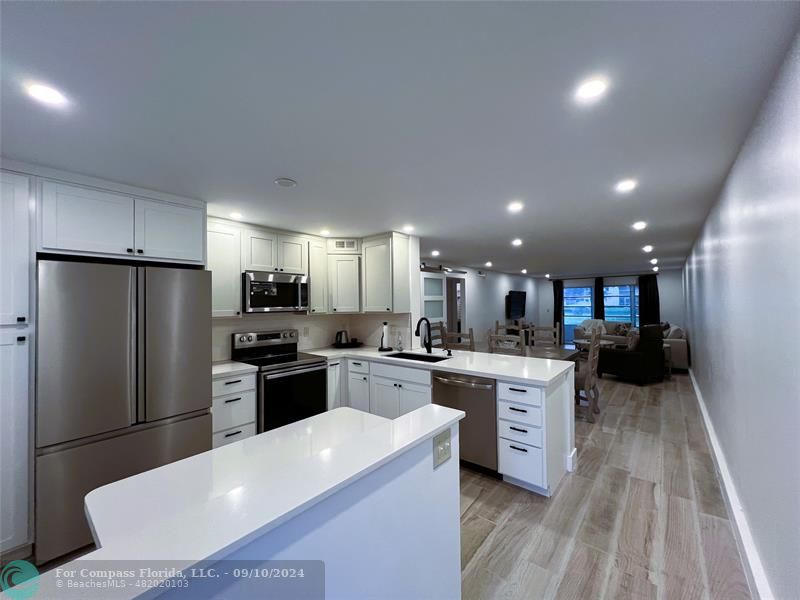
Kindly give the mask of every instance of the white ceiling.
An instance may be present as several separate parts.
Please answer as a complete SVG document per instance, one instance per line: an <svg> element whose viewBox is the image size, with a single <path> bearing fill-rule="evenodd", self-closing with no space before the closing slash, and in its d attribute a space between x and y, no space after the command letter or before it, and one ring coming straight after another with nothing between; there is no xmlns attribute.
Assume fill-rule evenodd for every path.
<svg viewBox="0 0 800 600"><path fill-rule="evenodd" d="M425 253L439 248L442 262L480 266L490 258L498 271L563 274L620 273L644 270L649 266L640 246L652 243L663 267L682 265L800 22L800 3L174 3L158 2L54 3L5 1L2 10L2 148L3 156L206 200L213 216L241 212L247 221L315 233L325 226L335 235L362 235L414 224ZM570 98L576 82L597 71L613 80L608 98L590 109L577 108ZM35 104L20 91L24 79L39 79L58 87L72 100L69 110L54 111ZM626 176L639 178L639 188L627 197L613 194L613 183ZM271 182L280 175L297 179L298 187L284 190ZM513 217L504 210L511 199L522 199L526 210ZM642 218L651 224L645 232L633 232L629 224ZM517 236L525 241L518 249L508 243Z"/></svg>

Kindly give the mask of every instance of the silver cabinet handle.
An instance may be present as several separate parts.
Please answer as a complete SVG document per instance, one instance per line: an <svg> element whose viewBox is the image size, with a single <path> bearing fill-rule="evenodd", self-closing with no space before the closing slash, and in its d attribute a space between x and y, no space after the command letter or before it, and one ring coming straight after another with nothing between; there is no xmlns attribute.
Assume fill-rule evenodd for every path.
<svg viewBox="0 0 800 600"><path fill-rule="evenodd" d="M464 387L472 389L480 389L489 390L494 389L494 384L482 384L456 379L446 378L439 376L433 376L434 380L438 381L446 385L450 385L460 387Z"/></svg>

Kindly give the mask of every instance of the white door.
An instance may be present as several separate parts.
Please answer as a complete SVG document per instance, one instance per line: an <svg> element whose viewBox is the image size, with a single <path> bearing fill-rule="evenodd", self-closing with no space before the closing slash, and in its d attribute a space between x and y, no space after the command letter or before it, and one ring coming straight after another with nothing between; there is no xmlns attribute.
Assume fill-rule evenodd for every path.
<svg viewBox="0 0 800 600"><path fill-rule="evenodd" d="M241 297L240 230L236 228L211 222L208 225L207 250L207 268L212 272L212 317L219 317L235 316L240 315L242 301Z"/></svg>
<svg viewBox="0 0 800 600"><path fill-rule="evenodd" d="M30 236L29 203L30 193L29 178L9 173L0 173L0 325L15 325L29 322L29 266L30 249L29 244Z"/></svg>
<svg viewBox="0 0 800 600"><path fill-rule="evenodd" d="M327 409L330 410L342 406L340 388L341 390L341 364L338 362L328 363L327 378Z"/></svg>
<svg viewBox="0 0 800 600"><path fill-rule="evenodd" d="M328 269L327 248L324 241L312 240L309 244L309 311L314 314L323 314L327 312L328 283Z"/></svg>
<svg viewBox="0 0 800 600"><path fill-rule="evenodd" d="M300 237L282 235L278 237L278 265L279 271L289 273L306 275L308 272L308 240Z"/></svg>
<svg viewBox="0 0 800 600"><path fill-rule="evenodd" d="M124 255L134 255L134 199L128 196L46 181L42 188L42 248L47 249L55 249Z"/></svg>
<svg viewBox="0 0 800 600"><path fill-rule="evenodd" d="M201 208L142 199L135 199L135 240L136 256L198 262L204 262L204 245L205 229L204 210Z"/></svg>
<svg viewBox="0 0 800 600"><path fill-rule="evenodd" d="M371 381L370 398L370 412L379 416L392 419L396 418L400 415L399 394L400 390L398 382L385 378L377 376L373 376Z"/></svg>
<svg viewBox="0 0 800 600"><path fill-rule="evenodd" d="M359 261L358 256L338 255L330 255L328 259L329 293L329 304L331 312L346 313L359 312L360 308Z"/></svg>
<svg viewBox="0 0 800 600"><path fill-rule="evenodd" d="M392 306L392 274L391 245L388 237L366 240L362 244L363 267L362 272L362 287L364 312L391 312Z"/></svg>
<svg viewBox="0 0 800 600"><path fill-rule="evenodd" d="M446 299L445 274L421 272L422 310L423 315L432 323L445 321Z"/></svg>
<svg viewBox="0 0 800 600"><path fill-rule="evenodd" d="M399 396L399 415L404 414L431 403L431 388L427 386L405 383L400 383Z"/></svg>
<svg viewBox="0 0 800 600"><path fill-rule="evenodd" d="M0 522L0 551L4 552L29 542L28 530L29 456L29 400L28 387L29 341L27 332L19 330L1 330L0 335L0 428Z"/></svg>
<svg viewBox="0 0 800 600"><path fill-rule="evenodd" d="M277 255L277 234L272 232L260 231L248 231L242 232L242 254L243 270L259 271L272 271L277 270L278 266Z"/></svg>
<svg viewBox="0 0 800 600"><path fill-rule="evenodd" d="M348 385L349 407L360 410L368 413L370 409L369 386L369 376L364 374L356 373L350 373L348 377Z"/></svg>

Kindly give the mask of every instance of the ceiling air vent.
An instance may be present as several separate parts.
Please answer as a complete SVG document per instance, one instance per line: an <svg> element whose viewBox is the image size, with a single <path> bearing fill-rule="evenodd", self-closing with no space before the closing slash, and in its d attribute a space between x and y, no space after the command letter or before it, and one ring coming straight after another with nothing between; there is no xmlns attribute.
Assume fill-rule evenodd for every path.
<svg viewBox="0 0 800 600"><path fill-rule="evenodd" d="M328 239L328 253L349 254L360 254L360 240L356 239Z"/></svg>

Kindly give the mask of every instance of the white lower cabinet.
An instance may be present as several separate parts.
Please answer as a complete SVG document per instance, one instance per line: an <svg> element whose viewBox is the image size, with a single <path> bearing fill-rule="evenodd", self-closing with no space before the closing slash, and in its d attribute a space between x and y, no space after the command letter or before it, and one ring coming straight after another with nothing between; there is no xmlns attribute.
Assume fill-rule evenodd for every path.
<svg viewBox="0 0 800 600"><path fill-rule="evenodd" d="M401 367L378 362L370 362L351 358L347 360L348 368L348 390L349 406L383 417L393 419L431 403L430 372L426 370Z"/></svg>
<svg viewBox="0 0 800 600"><path fill-rule="evenodd" d="M213 444L214 448L255 435L256 431L256 375L252 373L222 377L212 380L212 414Z"/></svg>
<svg viewBox="0 0 800 600"><path fill-rule="evenodd" d="M517 441L512 441L500 438L498 446L498 471L503 474L536 486L545 488L543 450Z"/></svg>
<svg viewBox="0 0 800 600"><path fill-rule="evenodd" d="M213 448L216 448L254 436L256 433L256 427L255 423L251 423L239 426L218 432L213 433Z"/></svg>
<svg viewBox="0 0 800 600"><path fill-rule="evenodd" d="M370 395L369 374L348 372L348 405L352 408L370 413Z"/></svg>
<svg viewBox="0 0 800 600"><path fill-rule="evenodd" d="M328 363L327 376L327 410L331 410L342 406L341 395L341 365L340 361L333 361Z"/></svg>
<svg viewBox="0 0 800 600"><path fill-rule="evenodd" d="M378 376L372 376L370 384L370 412L379 416L392 419L397 418L400 414L400 407L398 382Z"/></svg>

